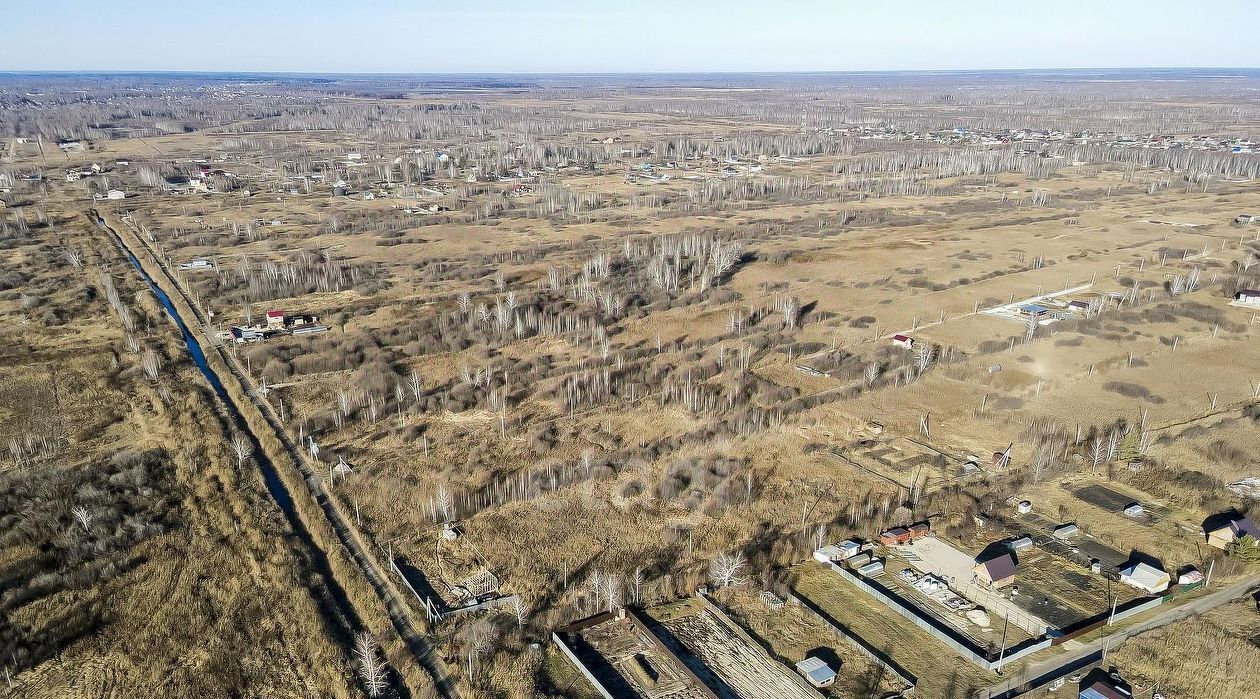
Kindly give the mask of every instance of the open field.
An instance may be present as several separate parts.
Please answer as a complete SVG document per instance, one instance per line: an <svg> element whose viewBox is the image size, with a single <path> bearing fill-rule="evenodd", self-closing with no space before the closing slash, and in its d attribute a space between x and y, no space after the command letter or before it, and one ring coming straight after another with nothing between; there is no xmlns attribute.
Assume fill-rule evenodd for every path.
<svg viewBox="0 0 1260 699"><path fill-rule="evenodd" d="M1260 633L1260 618L1251 599L1220 607L1199 617L1189 619L1128 641L1110 656L1110 661L1143 686L1152 687L1157 683L1165 696L1198 697L1245 696L1254 692L1254 684L1235 668L1250 666L1260 659L1260 648L1257 644L1257 637Z"/></svg>
<svg viewBox="0 0 1260 699"><path fill-rule="evenodd" d="M617 607L674 610L658 620L736 696L813 696L787 666L821 647L843 662L833 697L898 689L798 608L767 609L758 594L790 584L918 677L920 696L963 696L995 680L808 560L820 546L928 519L940 539L887 550L885 579L985 646L1000 643L1001 623L977 628L899 575L907 567L969 586L975 559L1027 534L1014 585L971 602L1014 619L1007 645L1076 623L1138 594L1111 579L1131 556L1154 558L1171 574L1194 567L1227 584L1248 573L1246 563L1205 545L1202 522L1225 511L1260 513L1236 482L1260 476L1253 456L1260 448L1260 312L1233 297L1260 284L1260 223L1235 217L1260 210L1260 157L1247 137L1260 123L1253 76L1109 82L1010 74L972 84L960 76L733 78L611 86L591 77L522 78L523 85L402 78L266 81L140 77L117 85L67 77L9 76L0 102L0 412L1 520L15 533L0 541L0 662L26 687L54 696L87 667L125 697L153 673L173 672L183 694L366 694L372 685L350 653L361 630L379 642L393 692L457 697L589 695L545 644L553 628ZM235 421L185 355L178 334L104 226L108 225L171 297L245 416ZM165 646L157 630L120 645L146 607L190 616L188 636L224 638L138 666L134 654ZM610 672L637 695L654 695L635 669L643 639L607 628ZM60 487L37 527L25 513L32 472ZM753 640L730 631L692 597L707 584ZM449 609L502 598L513 602L439 621L405 586ZM266 485L269 463L299 502L277 508ZM659 694L686 693L685 678L665 673ZM98 510L95 524L75 524L78 501ZM92 613L63 617L62 596ZM1072 523L1080 535L1056 541L1053 528ZM257 654L225 658L239 644Z"/></svg>

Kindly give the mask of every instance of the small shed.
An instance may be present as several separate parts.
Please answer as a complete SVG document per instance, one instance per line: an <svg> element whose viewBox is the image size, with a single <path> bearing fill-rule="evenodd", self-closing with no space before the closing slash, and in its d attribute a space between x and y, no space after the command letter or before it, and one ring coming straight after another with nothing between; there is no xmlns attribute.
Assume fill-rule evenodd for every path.
<svg viewBox="0 0 1260 699"><path fill-rule="evenodd" d="M1179 575L1177 583L1180 585L1194 585L1202 582L1204 578L1202 572L1196 569L1191 569Z"/></svg>
<svg viewBox="0 0 1260 699"><path fill-rule="evenodd" d="M1033 541L1028 535L1007 541L1007 547L1012 551L1019 551L1033 546Z"/></svg>
<svg viewBox="0 0 1260 699"><path fill-rule="evenodd" d="M1018 503L1017 507L1017 511L1021 514L1028 514L1032 512L1033 507L1031 502L1027 500L1023 500Z"/></svg>
<svg viewBox="0 0 1260 699"><path fill-rule="evenodd" d="M857 572L866 577L875 577L881 575L884 571L884 562L881 560L875 560L857 569Z"/></svg>
<svg viewBox="0 0 1260 699"><path fill-rule="evenodd" d="M891 341L894 346L898 346L907 349L912 349L914 341L911 337L903 334L897 334L892 336Z"/></svg>
<svg viewBox="0 0 1260 699"><path fill-rule="evenodd" d="M816 656L811 656L797 663L795 667L815 688L823 688L833 685L838 674L824 661Z"/></svg>
<svg viewBox="0 0 1260 699"><path fill-rule="evenodd" d="M1126 516L1134 518L1141 517L1144 513L1144 507L1139 503L1134 502L1124 508L1123 513Z"/></svg>
<svg viewBox="0 0 1260 699"><path fill-rule="evenodd" d="M1238 291L1234 295L1234 300L1240 303L1250 305L1260 305L1260 290L1252 289L1246 289Z"/></svg>
<svg viewBox="0 0 1260 699"><path fill-rule="evenodd" d="M813 553L813 557L818 561L822 563L828 563L848 558L839 546L835 545L827 545L818 549Z"/></svg>
<svg viewBox="0 0 1260 699"><path fill-rule="evenodd" d="M1230 543L1244 536L1250 536L1256 539L1260 539L1260 531L1250 519L1244 516L1238 515L1228 521L1223 525L1206 532L1207 544L1220 549L1225 549Z"/></svg>
<svg viewBox="0 0 1260 699"><path fill-rule="evenodd" d="M1070 301L1067 305L1068 309L1074 311L1086 311L1089 307L1089 302L1079 299Z"/></svg>
<svg viewBox="0 0 1260 699"><path fill-rule="evenodd" d="M1060 525L1053 530L1053 535L1056 539L1065 540L1076 537L1079 533L1079 527L1074 523L1067 523Z"/></svg>
<svg viewBox="0 0 1260 699"><path fill-rule="evenodd" d="M1104 676L1095 678L1101 671L1095 671L1079 685L1079 699L1130 699L1133 695L1131 686L1125 682L1117 675Z"/></svg>

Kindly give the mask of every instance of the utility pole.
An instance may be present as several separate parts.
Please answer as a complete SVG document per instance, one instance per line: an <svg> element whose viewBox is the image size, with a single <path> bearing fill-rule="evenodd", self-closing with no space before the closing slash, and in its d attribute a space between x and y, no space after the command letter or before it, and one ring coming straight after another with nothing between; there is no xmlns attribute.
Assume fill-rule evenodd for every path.
<svg viewBox="0 0 1260 699"><path fill-rule="evenodd" d="M1004 619L1004 624L997 670L1000 672L1004 664L1004 658L1006 646L1007 631L1009 626L1009 613Z"/></svg>

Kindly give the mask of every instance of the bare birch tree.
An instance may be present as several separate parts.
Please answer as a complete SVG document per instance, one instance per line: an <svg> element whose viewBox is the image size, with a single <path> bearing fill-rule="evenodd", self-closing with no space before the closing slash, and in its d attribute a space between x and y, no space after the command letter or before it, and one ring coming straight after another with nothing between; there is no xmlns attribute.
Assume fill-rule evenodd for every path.
<svg viewBox="0 0 1260 699"><path fill-rule="evenodd" d="M73 508L71 512L75 520L78 522L85 532L89 531L90 526L93 519L92 515L85 506L80 505Z"/></svg>
<svg viewBox="0 0 1260 699"><path fill-rule="evenodd" d="M230 444L231 449L237 460L237 464L238 468L243 467L244 463L250 456L252 452L252 448L248 440L240 433L234 434Z"/></svg>
<svg viewBox="0 0 1260 699"><path fill-rule="evenodd" d="M746 567L746 561L740 552L730 553L722 552L711 561L709 572L710 578L717 586L725 588L742 584L744 580L742 575Z"/></svg>
<svg viewBox="0 0 1260 699"><path fill-rule="evenodd" d="M387 688L386 675L386 666L379 654L379 645L374 636L367 631L363 631L358 635L354 652L358 668L358 673L368 697L381 697Z"/></svg>

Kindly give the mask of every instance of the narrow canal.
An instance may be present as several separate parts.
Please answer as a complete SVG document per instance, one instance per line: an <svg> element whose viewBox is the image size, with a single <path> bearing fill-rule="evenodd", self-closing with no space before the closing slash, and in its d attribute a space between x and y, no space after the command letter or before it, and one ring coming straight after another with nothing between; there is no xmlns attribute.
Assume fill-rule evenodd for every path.
<svg viewBox="0 0 1260 699"><path fill-rule="evenodd" d="M252 450L252 457L260 469L267 491L279 507L308 554L315 572L322 578L328 596L318 595L325 617L346 648L352 646L355 629L362 628L362 623L347 595L334 575L324 551L316 544L297 511L292 495L280 478L275 467L263 450L257 437L250 428L233 399L226 390L219 376L209 364L202 347L165 291L155 282L121 238L95 211L92 215L97 225L109 234L114 243L127 257L179 329L188 352L222 404L233 427L248 439ZM395 682L396 688L405 697L406 691L400 682Z"/></svg>

